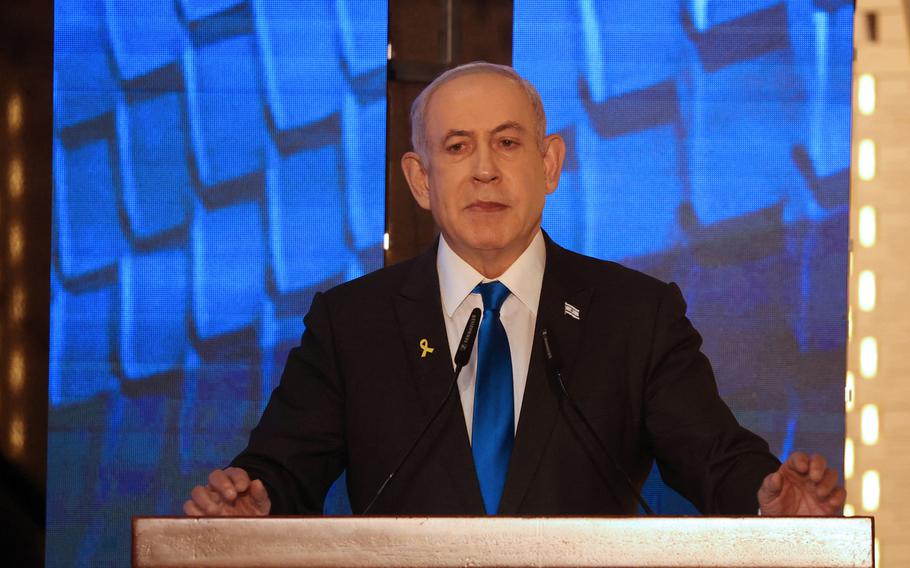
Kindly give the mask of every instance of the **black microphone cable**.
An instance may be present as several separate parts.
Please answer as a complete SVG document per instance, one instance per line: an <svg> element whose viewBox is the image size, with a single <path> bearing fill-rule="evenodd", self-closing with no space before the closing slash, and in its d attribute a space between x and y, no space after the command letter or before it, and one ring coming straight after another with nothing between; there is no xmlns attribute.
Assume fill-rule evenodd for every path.
<svg viewBox="0 0 910 568"><path fill-rule="evenodd" d="M631 492L648 516L654 516L654 512L634 485L625 470L619 465L611 454L593 426L574 399L569 394L563 380L559 366L549 341L548 331L545 327L541 333L547 365L551 375L557 383L564 398L568 401L583 423L596 440L602 451L607 457L612 467L619 472Z"/></svg>
<svg viewBox="0 0 910 568"><path fill-rule="evenodd" d="M454 377L448 388L446 394L428 422L396 466L383 482L369 503L364 509L361 514L366 516L395 476L408 459L424 436L438 417L448 401L455 387L460 372L469 362L477 334L482 313L480 308L475 308L471 313L465 327L454 358L456 366Z"/></svg>

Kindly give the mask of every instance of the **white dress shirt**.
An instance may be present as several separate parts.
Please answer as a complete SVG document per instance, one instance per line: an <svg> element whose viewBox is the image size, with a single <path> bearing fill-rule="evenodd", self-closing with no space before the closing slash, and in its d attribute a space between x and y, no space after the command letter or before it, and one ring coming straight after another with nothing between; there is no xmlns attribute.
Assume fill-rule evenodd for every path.
<svg viewBox="0 0 910 568"><path fill-rule="evenodd" d="M512 364L515 429L517 427L527 376L546 259L546 251L543 234L539 231L528 247L521 255L497 280L504 284L511 292L500 309L500 318L508 338ZM454 364L454 355L471 312L475 308L483 309L481 294L471 294L477 284L494 281L485 277L457 255L446 242L444 237L440 237L437 255L437 270L439 275L441 296L448 341ZM469 439L472 435L473 410L476 376L477 346L476 342L468 365L462 370L458 380L458 387Z"/></svg>

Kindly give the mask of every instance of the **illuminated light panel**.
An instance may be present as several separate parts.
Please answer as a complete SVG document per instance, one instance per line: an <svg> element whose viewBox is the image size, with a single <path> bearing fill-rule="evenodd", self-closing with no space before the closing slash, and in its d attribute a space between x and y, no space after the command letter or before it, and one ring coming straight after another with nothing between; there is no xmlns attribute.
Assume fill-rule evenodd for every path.
<svg viewBox="0 0 910 568"><path fill-rule="evenodd" d="M21 260L24 248L24 237L21 225L17 222L13 222L10 227L8 240L9 242L9 254L11 263L16 264Z"/></svg>
<svg viewBox="0 0 910 568"><path fill-rule="evenodd" d="M852 341L853 337L853 324L852 305L848 309L847 319L848 327L848 341Z"/></svg>
<svg viewBox="0 0 910 568"><path fill-rule="evenodd" d="M853 439L848 436L845 440L844 449L844 477L848 480L852 478L854 474L855 456L855 451Z"/></svg>
<svg viewBox="0 0 910 568"><path fill-rule="evenodd" d="M20 198L24 190L24 172L22 162L18 157L12 157L10 160L8 170L8 189L10 197L14 199Z"/></svg>
<svg viewBox="0 0 910 568"><path fill-rule="evenodd" d="M874 565L881 568L881 560L880 545L880 541L878 537L874 537Z"/></svg>
<svg viewBox="0 0 910 568"><path fill-rule="evenodd" d="M18 395L22 390L25 380L25 358L21 350L16 349L11 355L9 365L9 382L10 390L13 395Z"/></svg>
<svg viewBox="0 0 910 568"><path fill-rule="evenodd" d="M870 270L863 270L860 274L858 280L858 300L859 308L865 312L870 312L875 308L876 300L876 280L875 273Z"/></svg>
<svg viewBox="0 0 910 568"><path fill-rule="evenodd" d="M24 318L26 310L26 292L22 286L17 285L12 292L12 297L10 307L10 315L12 320L17 323L22 321Z"/></svg>
<svg viewBox="0 0 910 568"><path fill-rule="evenodd" d="M853 372L847 371L846 375L845 396L845 407L847 412L851 412L855 405L855 376Z"/></svg>
<svg viewBox="0 0 910 568"><path fill-rule="evenodd" d="M877 342L874 337L864 337L860 344L860 373L865 378L870 379L876 376L878 368L878 355Z"/></svg>
<svg viewBox="0 0 910 568"><path fill-rule="evenodd" d="M13 454L18 456L24 448L25 440L25 430L23 421L20 415L15 415L11 421L9 433L9 444Z"/></svg>
<svg viewBox="0 0 910 568"><path fill-rule="evenodd" d="M868 512L874 512L879 508L880 502L880 478L878 470L869 470L864 473L862 479L862 505L864 510Z"/></svg>
<svg viewBox="0 0 910 568"><path fill-rule="evenodd" d="M865 445L874 445L878 442L879 436L879 415L877 405L873 404L867 404L862 407L861 414L861 439Z"/></svg>
<svg viewBox="0 0 910 568"><path fill-rule="evenodd" d="M383 238L383 249L385 250L389 250L390 242L390 237L389 233L384 233Z"/></svg>
<svg viewBox="0 0 910 568"><path fill-rule="evenodd" d="M858 109L860 113L867 116L875 112L876 104L876 84L874 76L870 74L862 74L858 80L857 103Z"/></svg>
<svg viewBox="0 0 910 568"><path fill-rule="evenodd" d="M843 508L843 516L846 517L853 517L855 514L855 509L853 505L849 504L845 504Z"/></svg>
<svg viewBox="0 0 910 568"><path fill-rule="evenodd" d="M13 93L10 97L7 104L7 121L8 129L11 135L16 135L21 128L23 123L23 111L22 100L18 93Z"/></svg>
<svg viewBox="0 0 910 568"><path fill-rule="evenodd" d="M859 143L858 160L858 174L861 180L868 181L873 179L876 174L876 152L875 143L869 139L864 139Z"/></svg>
<svg viewBox="0 0 910 568"><path fill-rule="evenodd" d="M875 245L876 239L876 212L874 207L866 205L860 208L858 225L859 241L862 246L867 248Z"/></svg>

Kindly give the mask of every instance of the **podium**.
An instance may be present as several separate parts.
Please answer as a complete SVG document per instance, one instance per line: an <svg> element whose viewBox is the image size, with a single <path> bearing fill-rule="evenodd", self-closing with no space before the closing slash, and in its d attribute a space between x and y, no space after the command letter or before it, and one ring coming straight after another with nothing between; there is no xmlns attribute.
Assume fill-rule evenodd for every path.
<svg viewBox="0 0 910 568"><path fill-rule="evenodd" d="M873 568L873 519L869 517L835 518L803 517L594 517L521 518L499 517L299 517L221 518L134 517L132 557L134 567L467 567L570 567L786 567Z"/></svg>

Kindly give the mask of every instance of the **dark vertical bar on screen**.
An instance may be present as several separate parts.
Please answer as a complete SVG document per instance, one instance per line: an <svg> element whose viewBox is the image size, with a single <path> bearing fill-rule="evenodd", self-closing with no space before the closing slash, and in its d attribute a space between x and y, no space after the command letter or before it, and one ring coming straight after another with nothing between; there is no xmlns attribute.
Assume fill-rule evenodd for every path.
<svg viewBox="0 0 910 568"><path fill-rule="evenodd" d="M0 492L6 505L1 526L9 542L17 543L5 558L8 565L39 565L43 563L45 523L45 484L47 473L47 390L50 286L52 102L53 65L53 25L54 5L52 0L39 0L35 2L16 1L0 3L0 170L0 447L3 484Z"/></svg>
<svg viewBox="0 0 910 568"><path fill-rule="evenodd" d="M490 2L482 0L389 0L388 42L391 48L388 65L386 151L386 230L389 246L385 253L385 265L391 265L423 252L435 239L437 231L429 212L422 210L412 198L400 166L400 157L411 148L409 117L410 105L423 88L445 69L476 60L482 60L511 65L513 0ZM511 33L500 33L505 29Z"/></svg>

